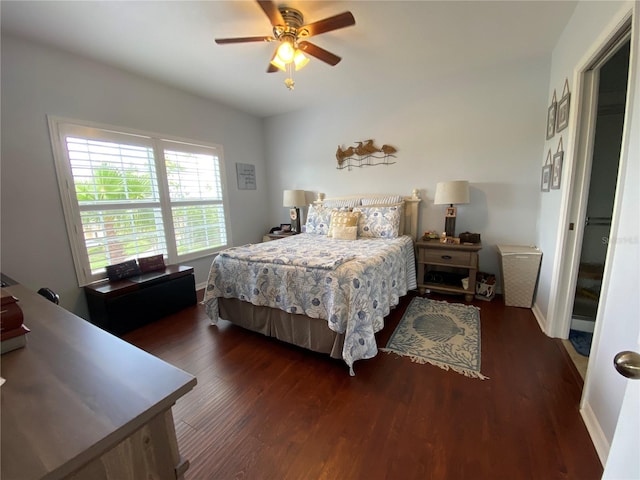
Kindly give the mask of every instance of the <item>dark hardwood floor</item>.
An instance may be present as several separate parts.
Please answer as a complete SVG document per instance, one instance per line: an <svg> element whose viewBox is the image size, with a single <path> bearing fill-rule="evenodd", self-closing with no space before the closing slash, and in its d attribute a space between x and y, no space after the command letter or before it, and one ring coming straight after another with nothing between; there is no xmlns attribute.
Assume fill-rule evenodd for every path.
<svg viewBox="0 0 640 480"><path fill-rule="evenodd" d="M345 363L255 334L223 321L217 326L211 326L200 304L125 335L124 339L198 377L195 389L178 401L173 410L181 453L192 463L186 475L187 480L216 479L568 479L587 480L600 478L603 470L578 410L583 383L560 340L545 337L529 309L506 307L499 297L490 302L475 301L481 312L482 372L490 379L479 380L385 353L355 364L356 377L350 377ZM385 328L378 336L378 346L384 346L412 298L410 293L387 318ZM435 299L460 302L462 297L431 296Z"/></svg>

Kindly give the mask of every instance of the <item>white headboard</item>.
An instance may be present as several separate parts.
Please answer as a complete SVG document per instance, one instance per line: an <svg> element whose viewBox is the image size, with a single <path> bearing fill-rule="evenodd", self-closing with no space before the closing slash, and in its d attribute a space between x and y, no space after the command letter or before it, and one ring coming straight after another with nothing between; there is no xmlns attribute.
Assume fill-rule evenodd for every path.
<svg viewBox="0 0 640 480"><path fill-rule="evenodd" d="M415 241L419 238L418 229L418 209L421 199L418 195L418 190L414 189L411 196L401 196L404 203L404 223L403 234L409 236ZM314 205L322 205L328 201L358 200L365 198L369 199L374 198L387 198L395 195L392 194L362 194L342 196L330 197L325 198L324 193L318 193L318 198L314 201Z"/></svg>

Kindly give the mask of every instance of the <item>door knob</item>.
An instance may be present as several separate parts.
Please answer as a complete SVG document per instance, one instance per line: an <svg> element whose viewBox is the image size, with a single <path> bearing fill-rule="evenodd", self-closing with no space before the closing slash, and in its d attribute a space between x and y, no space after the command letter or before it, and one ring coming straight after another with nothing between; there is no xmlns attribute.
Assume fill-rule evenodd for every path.
<svg viewBox="0 0 640 480"><path fill-rule="evenodd" d="M635 379L640 379L640 354L632 351L621 351L614 358L614 365L617 371L622 375L628 378Z"/></svg>

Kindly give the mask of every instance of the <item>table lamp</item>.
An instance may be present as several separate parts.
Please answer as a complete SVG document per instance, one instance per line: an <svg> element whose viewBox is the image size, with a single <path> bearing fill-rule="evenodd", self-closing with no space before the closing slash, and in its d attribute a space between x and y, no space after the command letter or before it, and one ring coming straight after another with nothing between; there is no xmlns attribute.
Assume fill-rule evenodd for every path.
<svg viewBox="0 0 640 480"><path fill-rule="evenodd" d="M283 207L290 207L290 217L292 221L292 232L296 233L300 233L301 228L300 225L300 212L299 207L306 206L306 196L304 190L285 190L283 196Z"/></svg>
<svg viewBox="0 0 640 480"><path fill-rule="evenodd" d="M454 204L469 204L469 192L468 181L459 180L455 181L439 182L436 187L434 202L435 205L447 204L450 206L446 208L445 223L445 232L447 237L455 237L455 226L457 210Z"/></svg>

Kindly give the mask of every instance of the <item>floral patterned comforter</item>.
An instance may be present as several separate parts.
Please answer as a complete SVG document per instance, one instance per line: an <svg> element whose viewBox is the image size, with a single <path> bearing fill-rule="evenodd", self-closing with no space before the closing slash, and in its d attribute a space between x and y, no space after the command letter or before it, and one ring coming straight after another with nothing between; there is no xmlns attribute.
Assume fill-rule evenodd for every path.
<svg viewBox="0 0 640 480"><path fill-rule="evenodd" d="M265 263L327 269L334 269L343 263L354 258L356 254L343 243L329 242L321 242L319 246L316 241L302 245L298 242L263 242L265 243L247 245L239 247L233 247L223 251L219 255L223 257L238 259L254 263Z"/></svg>
<svg viewBox="0 0 640 480"><path fill-rule="evenodd" d="M209 317L214 325L218 320L217 297L235 298L258 305L281 309L287 312L327 320L330 330L346 335L342 355L352 374L354 361L375 357L378 351L374 335L384 327L384 318L408 291L416 288L414 249L412 239L406 235L394 239L372 238L360 238L356 240L336 240L322 235L301 234L274 241L230 249L220 253L212 263L203 302Z"/></svg>

